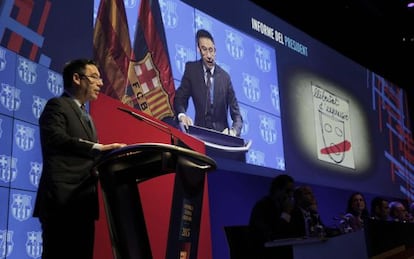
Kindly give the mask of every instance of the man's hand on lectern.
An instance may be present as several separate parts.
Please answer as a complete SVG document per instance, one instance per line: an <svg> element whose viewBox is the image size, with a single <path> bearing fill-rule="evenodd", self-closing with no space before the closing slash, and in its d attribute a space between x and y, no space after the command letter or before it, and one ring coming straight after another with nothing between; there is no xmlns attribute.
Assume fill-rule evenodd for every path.
<svg viewBox="0 0 414 259"><path fill-rule="evenodd" d="M183 113L181 113L178 115L178 119L180 123L184 126L185 130L188 130L188 126L193 125L193 121L190 117Z"/></svg>
<svg viewBox="0 0 414 259"><path fill-rule="evenodd" d="M221 132L224 134L230 135L231 136L235 136L237 135L236 130L233 129L233 128L229 130L230 129L226 128Z"/></svg>

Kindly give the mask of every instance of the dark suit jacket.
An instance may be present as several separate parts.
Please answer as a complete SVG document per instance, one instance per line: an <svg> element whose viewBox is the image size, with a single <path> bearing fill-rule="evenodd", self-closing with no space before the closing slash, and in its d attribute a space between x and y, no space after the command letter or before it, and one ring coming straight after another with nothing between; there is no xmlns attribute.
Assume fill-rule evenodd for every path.
<svg viewBox="0 0 414 259"><path fill-rule="evenodd" d="M310 221L309 223L305 222L305 218L304 213L299 207L295 207L292 212L291 215L291 224L293 225L292 232L292 236L301 237L308 235L317 235L317 228L316 230L317 225L319 225L323 227L325 227L320 218L319 214L317 213L309 213ZM307 227L306 224L310 224Z"/></svg>
<svg viewBox="0 0 414 259"><path fill-rule="evenodd" d="M249 223L252 231L256 232L259 240L260 238L262 242L271 241L277 239L284 238L295 237L294 229L292 224L281 218L282 212L282 208L269 196L265 196L256 203L251 211Z"/></svg>
<svg viewBox="0 0 414 259"><path fill-rule="evenodd" d="M197 60L199 61L187 62L182 80L180 86L175 92L174 107L176 115L186 112L189 98L192 97L196 113L194 120L195 125L203 127L207 127L205 118L207 103L207 86L206 86L202 60ZM222 132L225 128L229 128L229 124L227 118L229 112L233 121L231 128L235 129L239 137L243 123L239 108L238 102L228 73L216 64L213 76L214 80L213 115L212 115L213 129Z"/></svg>
<svg viewBox="0 0 414 259"><path fill-rule="evenodd" d="M85 219L97 219L98 215L98 202L96 188L97 177L90 172L97 158L97 154L92 151L92 145L98 141L96 135L89 125L87 120L78 106L72 98L65 94L58 98L53 98L48 101L42 114L39 120L40 133L43 161L43 168L36 199L34 212L33 216L39 217L41 222L50 217L81 217Z"/></svg>
<svg viewBox="0 0 414 259"><path fill-rule="evenodd" d="M269 248L264 247L265 242L277 239L288 238L295 237L294 230L294 226L289 222L281 218L282 212L281 205L276 203L270 196L266 196L256 202L250 214L249 225L251 234L250 237L250 243L251 249L256 256L255 258L267 259L268 258L277 258L288 259L293 258L293 254L291 246L285 246Z"/></svg>

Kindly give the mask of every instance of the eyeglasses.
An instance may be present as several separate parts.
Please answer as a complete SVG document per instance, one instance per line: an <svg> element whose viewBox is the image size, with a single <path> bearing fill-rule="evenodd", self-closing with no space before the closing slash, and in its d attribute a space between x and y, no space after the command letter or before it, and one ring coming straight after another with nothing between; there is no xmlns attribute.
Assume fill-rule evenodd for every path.
<svg viewBox="0 0 414 259"><path fill-rule="evenodd" d="M80 77L85 77L89 79L90 78L94 81L103 83L103 79L100 77L96 75L91 75L79 74Z"/></svg>
<svg viewBox="0 0 414 259"><path fill-rule="evenodd" d="M200 49L202 53L206 53L213 54L215 52L215 48L212 47L208 48L204 46L201 46Z"/></svg>

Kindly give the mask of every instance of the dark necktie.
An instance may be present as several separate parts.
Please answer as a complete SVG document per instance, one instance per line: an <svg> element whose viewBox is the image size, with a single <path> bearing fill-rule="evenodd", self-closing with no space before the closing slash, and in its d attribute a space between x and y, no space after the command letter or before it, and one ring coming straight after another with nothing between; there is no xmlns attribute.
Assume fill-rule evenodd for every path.
<svg viewBox="0 0 414 259"><path fill-rule="evenodd" d="M207 76L206 77L207 93L207 100L208 102L206 103L211 105L213 103L211 93L211 88L212 86L211 81L212 73L211 75L211 71L212 70L208 69L206 71Z"/></svg>
<svg viewBox="0 0 414 259"><path fill-rule="evenodd" d="M86 120L88 125L92 131L92 132L95 137L96 131L95 133L95 128L92 121L90 116L87 110L86 109L85 104L82 104L80 107L82 111L82 115L85 120Z"/></svg>
<svg viewBox="0 0 414 259"><path fill-rule="evenodd" d="M81 104L80 109L81 107L82 112L82 116L86 119L86 122L87 120L89 124L90 122L90 118L85 106L85 104Z"/></svg>
<svg viewBox="0 0 414 259"><path fill-rule="evenodd" d="M85 113L87 113L86 109L85 104L81 104L80 109L81 107L81 110Z"/></svg>
<svg viewBox="0 0 414 259"><path fill-rule="evenodd" d="M206 98L205 115L205 127L208 128L213 128L212 117L212 105L213 103L211 94L212 90L211 88L212 88L211 78L212 76L211 71L208 67L206 70L206 78L207 94Z"/></svg>

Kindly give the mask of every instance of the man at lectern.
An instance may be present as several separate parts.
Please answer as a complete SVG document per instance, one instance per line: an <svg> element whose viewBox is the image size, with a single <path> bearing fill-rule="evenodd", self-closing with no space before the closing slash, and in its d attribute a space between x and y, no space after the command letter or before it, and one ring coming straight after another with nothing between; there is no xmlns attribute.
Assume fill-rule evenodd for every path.
<svg viewBox="0 0 414 259"><path fill-rule="evenodd" d="M92 60L78 59L66 64L63 71L64 92L62 96L53 98L48 101L39 120L40 136L43 160L43 168L37 194L33 216L39 218L42 228L43 248L42 259L71 258L93 259L93 254L95 224L98 214L97 176L93 171L94 164L100 156L101 152L126 146L120 143L104 144L99 144L92 119L84 108L85 103L92 100L96 100L103 84L98 68Z"/></svg>
<svg viewBox="0 0 414 259"><path fill-rule="evenodd" d="M203 29L199 29L196 34L196 42L202 58L197 61L187 62L185 68L181 83L175 93L174 106L175 112L179 121L187 130L189 125L193 125L193 121L186 113L190 96L193 101L195 109L195 114L194 125L216 130L234 136L240 136L243 122L235 92L229 74L215 63L216 51L214 40L211 34ZM229 111L232 119L232 124L230 127L227 119Z"/></svg>

